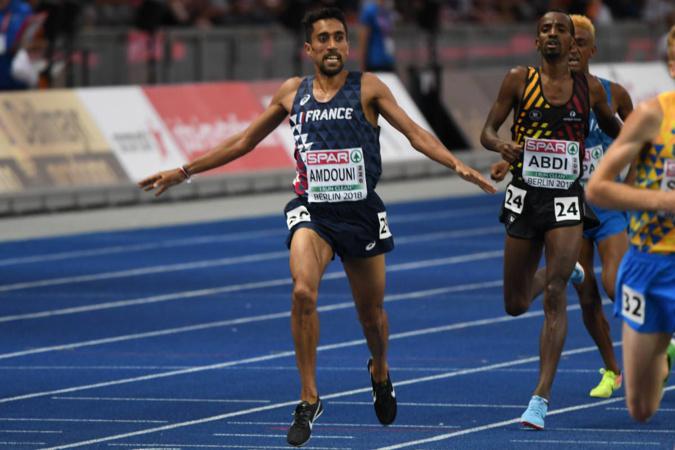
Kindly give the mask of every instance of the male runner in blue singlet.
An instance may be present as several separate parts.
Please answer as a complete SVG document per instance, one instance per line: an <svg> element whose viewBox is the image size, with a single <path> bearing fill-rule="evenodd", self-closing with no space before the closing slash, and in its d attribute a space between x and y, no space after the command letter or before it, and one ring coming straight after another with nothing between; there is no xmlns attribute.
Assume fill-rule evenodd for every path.
<svg viewBox="0 0 675 450"><path fill-rule="evenodd" d="M349 52L347 26L341 10L329 8L310 12L303 21L306 39L304 50L315 66L315 75L304 78L292 78L283 83L264 112L242 133L227 140L205 155L180 168L155 174L138 183L145 190L157 189L157 195L195 174L223 165L249 152L288 116L295 140L296 177L292 185L297 196L286 205L285 212L289 232L290 268L293 281L291 317L291 326L301 385L300 399L287 438L289 444L300 447L309 440L313 423L323 410L316 383L315 371L319 324L317 310L318 289L323 273L335 254L340 256L349 281L358 314L372 357L368 363L376 414L382 424L387 425L395 421L396 401L387 365L388 321L383 306L385 279L385 255L394 245L384 205L374 190L381 173L378 118L379 114L406 136L415 149L453 170L464 179L491 193L496 191L489 181L459 160L433 136L411 120L382 81L371 73L348 72L343 68Z"/></svg>
<svg viewBox="0 0 675 450"><path fill-rule="evenodd" d="M531 304L534 276L544 249L547 269L545 274L544 305L545 318L540 338L540 370L538 383L526 410L521 417L522 425L543 430L553 381L567 332L566 285L581 249L583 225L589 215L584 199L581 178L585 139L588 133L590 109L594 110L602 128L615 136L620 128L620 124L609 107L603 87L597 79L573 72L569 69L569 54L575 36L573 20L563 12L548 12L541 17L537 25L536 46L541 55L541 67L516 67L505 76L496 101L489 114L481 136L481 142L488 150L499 152L504 160L510 163L513 177L507 189L500 219L506 226L504 258L504 305L508 314L516 316L525 313ZM514 114L512 142L502 140L497 132L512 110Z"/></svg>

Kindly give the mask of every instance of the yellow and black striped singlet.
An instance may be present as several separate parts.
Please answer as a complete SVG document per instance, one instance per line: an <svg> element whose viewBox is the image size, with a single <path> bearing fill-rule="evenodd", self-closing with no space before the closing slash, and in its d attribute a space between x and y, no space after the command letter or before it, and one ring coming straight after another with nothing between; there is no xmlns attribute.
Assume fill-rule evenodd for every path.
<svg viewBox="0 0 675 450"><path fill-rule="evenodd" d="M588 83L584 74L572 73L573 81L573 91L569 100L561 105L553 105L545 98L542 87L540 69L533 67L528 67L527 82L518 109L514 113L514 123L511 129L513 142L523 145L525 138L548 139L575 141L579 143L579 165L583 161L584 143L588 130L590 107ZM510 167L515 181L522 181L523 156Z"/></svg>

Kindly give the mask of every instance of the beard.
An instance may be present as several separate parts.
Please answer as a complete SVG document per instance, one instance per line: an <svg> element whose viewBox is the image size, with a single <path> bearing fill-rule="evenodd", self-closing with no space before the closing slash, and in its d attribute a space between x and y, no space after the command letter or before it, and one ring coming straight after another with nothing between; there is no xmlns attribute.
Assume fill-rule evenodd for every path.
<svg viewBox="0 0 675 450"><path fill-rule="evenodd" d="M334 76L338 74L344 69L344 64L341 59L336 66L328 67L324 59L319 65L319 69L322 74L326 76L330 77Z"/></svg>

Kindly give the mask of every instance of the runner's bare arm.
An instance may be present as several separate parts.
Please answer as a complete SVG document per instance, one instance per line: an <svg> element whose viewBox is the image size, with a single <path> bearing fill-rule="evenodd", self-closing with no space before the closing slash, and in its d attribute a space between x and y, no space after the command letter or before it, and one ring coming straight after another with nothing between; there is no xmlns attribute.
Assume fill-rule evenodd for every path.
<svg viewBox="0 0 675 450"><path fill-rule="evenodd" d="M617 112L622 121L626 122L625 121L634 108L632 100L630 96L626 90L623 86L617 83L611 83L611 91L613 99L615 99L616 109Z"/></svg>
<svg viewBox="0 0 675 450"><path fill-rule="evenodd" d="M604 88L598 79L592 75L587 77L589 87L590 105L594 112L598 120L598 124L604 133L613 138L617 137L621 129L621 123L616 117L614 112L607 102L607 97Z"/></svg>
<svg viewBox="0 0 675 450"><path fill-rule="evenodd" d="M645 195L645 191L616 181L617 176L625 166L633 162L643 148L645 144L650 143L659 133L663 114L657 99L653 99L639 105L628 118L619 136L610 147L590 179L587 192L589 201L601 207L612 208L622 210L642 210L655 211L660 210L675 211L675 191L668 192L657 190L650 191L649 195Z"/></svg>
<svg viewBox="0 0 675 450"><path fill-rule="evenodd" d="M521 146L509 141L502 140L498 135L499 128L501 127L512 110L518 105L519 97L523 90L527 74L527 68L521 66L511 69L504 79L497 97L488 115L480 137L481 144L488 150L500 153L502 157L505 161L512 162L518 159L522 150Z"/></svg>
<svg viewBox="0 0 675 450"><path fill-rule="evenodd" d="M495 187L476 170L466 165L456 157L435 137L412 120L404 110L399 106L389 88L378 78L374 74L365 73L362 79L362 89L366 95L366 101L372 104L375 110L396 129L406 136L413 148L435 161L453 170L465 180L477 185L486 192L491 193L497 192Z"/></svg>
<svg viewBox="0 0 675 450"><path fill-rule="evenodd" d="M204 155L185 165L181 168L159 172L140 181L137 185L146 191L157 189L155 195L159 196L172 186L180 183L187 178L187 174L191 175L209 170L226 164L248 153L280 124L287 115L290 106L289 99L295 92L300 82L300 78L291 78L284 83L277 92L264 112L255 119L246 130L230 137L219 144Z"/></svg>

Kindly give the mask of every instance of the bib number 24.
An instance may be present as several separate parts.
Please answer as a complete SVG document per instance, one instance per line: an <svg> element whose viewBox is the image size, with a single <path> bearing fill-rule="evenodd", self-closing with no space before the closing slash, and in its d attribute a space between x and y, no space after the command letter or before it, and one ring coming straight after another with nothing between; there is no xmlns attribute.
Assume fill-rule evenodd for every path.
<svg viewBox="0 0 675 450"><path fill-rule="evenodd" d="M579 197L558 197L554 199L555 215L556 221L579 220L581 219L579 200Z"/></svg>

